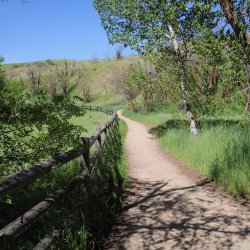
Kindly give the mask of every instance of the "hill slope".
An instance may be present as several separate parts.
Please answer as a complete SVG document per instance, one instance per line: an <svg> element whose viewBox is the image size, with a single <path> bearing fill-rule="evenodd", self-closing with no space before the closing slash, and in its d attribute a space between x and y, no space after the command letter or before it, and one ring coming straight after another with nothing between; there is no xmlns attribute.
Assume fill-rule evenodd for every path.
<svg viewBox="0 0 250 250"><path fill-rule="evenodd" d="M124 98L117 92L114 80L114 73L127 66L134 63L144 60L138 56L128 56L118 60L116 59L91 60L79 61L68 61L73 71L70 81L70 88L76 84L79 71L81 72L82 77L77 86L72 90L72 95L82 96L82 90L84 84L90 87L92 95L92 102L94 105L103 104L110 107L120 103L124 101ZM26 63L12 64L7 64L3 65L3 68L6 72L8 78L21 78L26 86L28 91L31 91L32 85L28 77L27 71L31 68L36 72L41 72L42 78L42 88L44 91L48 91L49 82L52 76L55 76L57 68L63 67L64 60L45 60L47 61L42 61ZM58 83L57 90L61 91Z"/></svg>

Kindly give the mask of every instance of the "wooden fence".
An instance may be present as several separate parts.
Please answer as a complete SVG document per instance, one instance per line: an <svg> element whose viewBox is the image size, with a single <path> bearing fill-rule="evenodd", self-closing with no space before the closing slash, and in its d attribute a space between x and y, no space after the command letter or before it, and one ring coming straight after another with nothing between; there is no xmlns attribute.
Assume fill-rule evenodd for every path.
<svg viewBox="0 0 250 250"><path fill-rule="evenodd" d="M100 107L96 106L98 107L88 106L85 105L84 108L86 109L84 110L95 111L101 112L111 115L113 114L113 110L111 110Z"/></svg>
<svg viewBox="0 0 250 250"><path fill-rule="evenodd" d="M86 138L86 137L80 139L81 146L47 160L41 162L33 165L25 170L13 174L7 177L4 182L0 184L0 201L4 199L6 196L31 184L36 180L43 177L49 173L58 165L62 165L80 157L80 174L73 179L66 187L61 188L43 201L42 201L10 223L0 230L0 249L4 249L29 228L44 214L57 203L70 193L77 187L79 183L84 183L85 178L89 176L93 167L98 159L98 155L108 136L111 129L117 124L118 120L117 114L110 110L104 109L99 107L85 106L85 109L92 111L99 111L112 115L112 118L105 124L101 127L95 130L94 134L90 137ZM51 237L46 237L39 243L35 249L44 249L58 233L57 230L51 234ZM95 151L91 157L90 150L93 145L95 145Z"/></svg>

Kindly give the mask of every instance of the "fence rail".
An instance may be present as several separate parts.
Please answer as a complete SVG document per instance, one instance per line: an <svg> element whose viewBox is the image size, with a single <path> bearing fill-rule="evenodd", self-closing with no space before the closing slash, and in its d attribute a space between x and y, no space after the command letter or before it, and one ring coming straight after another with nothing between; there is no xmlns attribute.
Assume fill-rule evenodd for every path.
<svg viewBox="0 0 250 250"><path fill-rule="evenodd" d="M94 134L88 138L84 137L79 139L81 144L78 148L70 150L52 158L33 165L25 170L19 172L8 176L2 184L0 184L0 200L4 199L6 196L31 184L36 180L45 176L54 169L53 168L59 164L63 165L79 157L80 157L80 174L73 179L66 187L61 188L47 198L36 205L0 230L0 249L4 249L12 242L31 226L46 212L68 194L72 192L76 188L79 183L84 183L84 178L91 175L91 170L98 159L98 155L107 138L111 129L117 124L118 118L117 114L110 110L107 110L99 107L85 106L85 109L92 111L98 111L113 115L111 119L101 127L95 130ZM95 145L95 152L91 158L90 150L93 145ZM47 238L44 241L49 242ZM43 244L43 240L40 243Z"/></svg>
<svg viewBox="0 0 250 250"><path fill-rule="evenodd" d="M97 111L105 113L111 115L114 113L113 110L111 110L100 107L96 106L98 107L90 106L85 105L84 108L85 109L91 111Z"/></svg>

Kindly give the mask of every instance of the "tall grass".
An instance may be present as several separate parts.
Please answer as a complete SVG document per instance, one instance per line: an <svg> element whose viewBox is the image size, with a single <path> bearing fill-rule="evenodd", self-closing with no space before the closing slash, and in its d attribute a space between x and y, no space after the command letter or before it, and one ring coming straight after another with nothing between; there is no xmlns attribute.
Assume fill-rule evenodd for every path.
<svg viewBox="0 0 250 250"><path fill-rule="evenodd" d="M245 129L222 127L216 127L202 130L197 137L191 136L187 131L182 129L176 130L177 129L170 130L161 137L159 139L162 146L169 152L175 155L186 162L189 165L195 168L203 175L215 181L216 183L225 187L231 192L237 196L250 196L250 129L245 128Z"/></svg>

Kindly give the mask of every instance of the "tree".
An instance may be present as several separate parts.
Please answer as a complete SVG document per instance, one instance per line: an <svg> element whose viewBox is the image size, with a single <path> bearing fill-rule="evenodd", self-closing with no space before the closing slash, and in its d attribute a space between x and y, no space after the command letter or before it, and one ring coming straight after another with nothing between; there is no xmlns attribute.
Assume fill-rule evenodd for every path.
<svg viewBox="0 0 250 250"><path fill-rule="evenodd" d="M198 6L187 0L181 1L143 0L134 0L130 1L120 0L95 0L94 5L101 17L102 24L107 33L110 43L122 43L125 47L129 45L131 48L143 53L163 49L172 49L180 65L180 86L187 113L190 123L190 130L192 134L197 134L196 124L190 101L186 80L186 65L185 65L187 54L185 50L187 41L201 31L200 22L205 23L209 26L213 26L213 12L207 17L207 8L202 5Z"/></svg>
<svg viewBox="0 0 250 250"><path fill-rule="evenodd" d="M122 54L124 47L121 45L119 45L116 49L116 59L118 60L122 58Z"/></svg>
<svg viewBox="0 0 250 250"><path fill-rule="evenodd" d="M0 60L0 146L1 150L0 157L0 179L11 173L24 169L27 165L53 156L79 144L79 134L84 130L83 126L71 124L70 119L73 115L78 116L82 116L85 112L79 104L70 98L56 95L52 98L48 95L44 93L28 94L23 83L16 79L7 80L4 72L1 67L2 57ZM36 74L31 70L32 74Z"/></svg>
<svg viewBox="0 0 250 250"><path fill-rule="evenodd" d="M76 84L75 86L81 86L82 90L82 96L81 100L86 103L91 101L92 97L91 89L89 85L84 81L84 77L80 67L78 68Z"/></svg>
<svg viewBox="0 0 250 250"><path fill-rule="evenodd" d="M4 58L0 56L0 93L1 91L1 90L3 87L5 80L5 73L2 69L2 66L1 68L3 61L4 63Z"/></svg>
<svg viewBox="0 0 250 250"><path fill-rule="evenodd" d="M37 71L32 67L30 67L27 72L27 75L32 85L32 90L34 94L38 94L41 92L41 88L42 76L41 71L39 68Z"/></svg>
<svg viewBox="0 0 250 250"><path fill-rule="evenodd" d="M131 67L125 67L118 69L120 70L113 71L113 80L115 83L117 87L118 92L119 92L124 95L128 102L131 110L134 112L136 111L136 98L139 94L139 89L137 81L137 75L132 65L129 66Z"/></svg>
<svg viewBox="0 0 250 250"><path fill-rule="evenodd" d="M250 23L250 17L249 19L250 11L250 5L249 1L245 0L218 0L218 2L226 20L226 23L230 25L235 35L242 46L246 48L249 47L250 41L249 27Z"/></svg>
<svg viewBox="0 0 250 250"><path fill-rule="evenodd" d="M199 38L211 33L217 36L236 39L240 45L245 49L245 55L239 53L244 57L246 65L249 65L249 20L250 6L249 1L245 0L210 0L212 1L202 0L185 1L177 0L173 1L163 0L133 0L129 1L121 0L95 0L94 4L101 17L102 24L106 31L110 42L113 43L121 43L134 49L142 53L156 51L160 54L162 50L172 50L176 61L180 70L180 86L183 98L190 124L190 129L193 134L197 134L196 124L194 116L192 98L192 83L189 87L187 78L188 62L192 48L191 41ZM249 68L244 66L246 75ZM194 53L199 55L199 50ZM217 49L215 45L213 49Z"/></svg>
<svg viewBox="0 0 250 250"><path fill-rule="evenodd" d="M57 89L58 81L56 76L53 71L49 76L47 80L48 82L48 89L49 93L51 96L52 97L56 97L57 95Z"/></svg>
<svg viewBox="0 0 250 250"><path fill-rule="evenodd" d="M71 65L70 64L67 60L64 60L63 66L59 68L60 67L56 67L56 73L58 81L61 85L63 92L64 95L67 95L69 87L69 82L73 74L73 70Z"/></svg>

